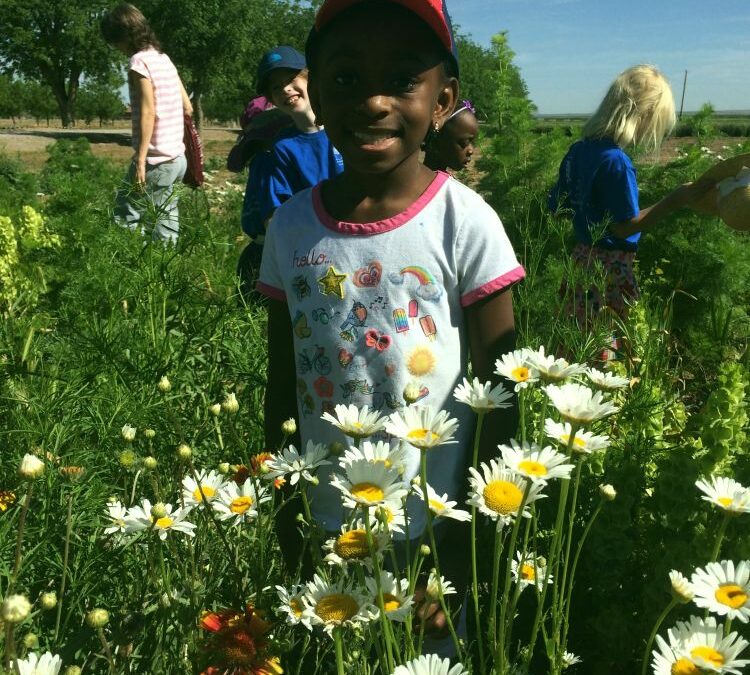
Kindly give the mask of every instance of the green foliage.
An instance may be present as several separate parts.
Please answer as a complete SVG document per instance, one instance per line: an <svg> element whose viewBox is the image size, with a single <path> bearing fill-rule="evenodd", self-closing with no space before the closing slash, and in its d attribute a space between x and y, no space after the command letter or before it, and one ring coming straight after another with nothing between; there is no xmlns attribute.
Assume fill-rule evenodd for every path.
<svg viewBox="0 0 750 675"><path fill-rule="evenodd" d="M14 121L23 111L23 85L21 81L14 79L8 75L0 73L0 117L9 117Z"/></svg>
<svg viewBox="0 0 750 675"><path fill-rule="evenodd" d="M112 121L121 117L125 110L125 106L119 94L120 83L98 82L86 82L79 92L76 108L78 117L89 124L98 117L100 127L105 122Z"/></svg>

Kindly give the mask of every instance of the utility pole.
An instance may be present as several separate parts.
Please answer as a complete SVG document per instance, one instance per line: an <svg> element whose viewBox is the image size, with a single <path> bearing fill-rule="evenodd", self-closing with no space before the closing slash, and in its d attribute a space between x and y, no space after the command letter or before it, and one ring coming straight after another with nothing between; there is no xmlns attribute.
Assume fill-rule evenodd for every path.
<svg viewBox="0 0 750 675"><path fill-rule="evenodd" d="M689 71L685 70L683 83L683 87L679 115L678 119L681 119L683 114L683 110L685 97L686 85L688 72Z"/></svg>

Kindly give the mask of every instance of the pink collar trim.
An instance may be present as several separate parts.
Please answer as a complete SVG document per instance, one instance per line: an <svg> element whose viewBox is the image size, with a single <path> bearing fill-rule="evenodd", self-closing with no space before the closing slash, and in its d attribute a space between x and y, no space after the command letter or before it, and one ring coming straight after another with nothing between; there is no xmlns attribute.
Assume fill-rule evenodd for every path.
<svg viewBox="0 0 750 675"><path fill-rule="evenodd" d="M401 213L386 219L368 223L355 223L339 221L330 216L323 205L321 193L321 184L316 185L313 189L312 194L313 207L317 217L326 228L342 234L359 235L375 235L396 229L416 217L431 201L450 177L447 173L438 170L434 179L417 200Z"/></svg>

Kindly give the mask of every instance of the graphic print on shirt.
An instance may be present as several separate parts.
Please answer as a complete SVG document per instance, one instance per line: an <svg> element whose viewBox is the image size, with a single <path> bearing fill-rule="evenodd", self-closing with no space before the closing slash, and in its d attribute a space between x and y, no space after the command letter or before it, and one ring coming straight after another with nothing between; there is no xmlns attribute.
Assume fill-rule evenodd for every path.
<svg viewBox="0 0 750 675"><path fill-rule="evenodd" d="M344 283L348 275L346 274L337 272L334 266L329 266L325 275L318 279L319 291L324 295L334 295L342 299L344 298Z"/></svg>
<svg viewBox="0 0 750 675"><path fill-rule="evenodd" d="M315 347L309 348L304 348L298 355L298 369L299 373L304 374L314 371L321 375L328 375L331 371L331 361L325 354L325 348L315 344Z"/></svg>
<svg viewBox="0 0 750 675"><path fill-rule="evenodd" d="M326 325L336 316L340 315L340 312L336 311L328 310L323 307L319 307L314 309L311 314L313 321Z"/></svg>
<svg viewBox="0 0 750 675"><path fill-rule="evenodd" d="M407 369L412 376L419 377L424 377L430 375L435 369L437 361L433 351L428 345L416 345L406 356L406 365Z"/></svg>
<svg viewBox="0 0 750 675"><path fill-rule="evenodd" d="M308 338L312 335L312 331L308 324L307 318L305 314L298 309L293 322L293 329L296 336L300 339L304 339Z"/></svg>
<svg viewBox="0 0 750 675"><path fill-rule="evenodd" d="M292 286L298 301L301 301L305 298L311 296L311 289L305 275L299 275L294 277L292 284Z"/></svg>
<svg viewBox="0 0 750 675"><path fill-rule="evenodd" d="M379 285L382 277L382 265L377 261L371 261L364 266L356 270L352 276L352 281L354 285L360 288L374 288Z"/></svg>
<svg viewBox="0 0 750 675"><path fill-rule="evenodd" d="M355 301L345 320L340 326L341 332L340 337L352 343L358 335L358 328L366 327L366 322L368 315L368 311L364 304L358 301Z"/></svg>
<svg viewBox="0 0 750 675"><path fill-rule="evenodd" d="M402 268L398 273L394 272L389 275L389 281L395 285L402 285L406 283L407 276L416 278L419 284L414 292L418 298L432 302L438 302L443 294L443 289L438 284L434 276L425 268L420 266L413 265Z"/></svg>

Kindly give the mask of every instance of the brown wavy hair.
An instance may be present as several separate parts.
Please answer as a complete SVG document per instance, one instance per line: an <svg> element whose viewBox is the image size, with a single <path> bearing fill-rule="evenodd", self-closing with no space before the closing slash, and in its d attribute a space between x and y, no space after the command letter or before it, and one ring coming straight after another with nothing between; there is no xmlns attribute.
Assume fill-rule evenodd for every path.
<svg viewBox="0 0 750 675"><path fill-rule="evenodd" d="M105 41L111 45L117 45L124 44L132 54L151 47L161 51L161 46L145 17L139 9L130 3L122 2L104 15L100 24L101 33Z"/></svg>

